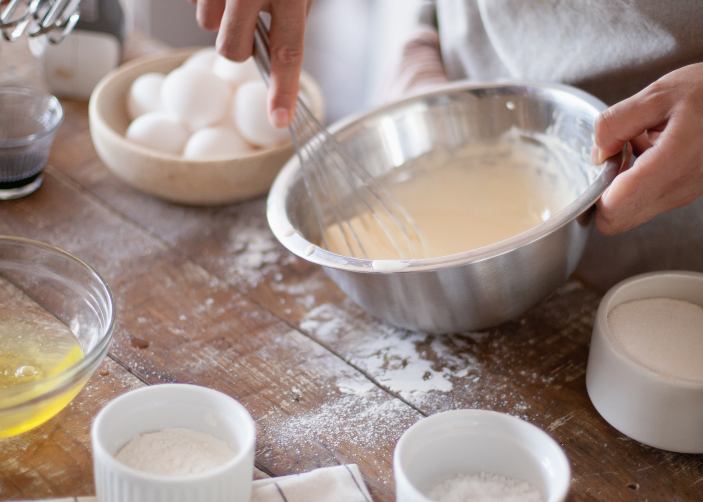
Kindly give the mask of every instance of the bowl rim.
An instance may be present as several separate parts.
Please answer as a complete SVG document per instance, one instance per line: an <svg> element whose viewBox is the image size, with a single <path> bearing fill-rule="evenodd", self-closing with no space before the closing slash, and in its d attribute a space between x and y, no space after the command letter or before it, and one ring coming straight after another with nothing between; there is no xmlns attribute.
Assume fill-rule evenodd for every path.
<svg viewBox="0 0 703 502"><path fill-rule="evenodd" d="M658 282L663 279L679 282L693 281L703 286L703 273L699 272L682 270L667 270L643 273L624 279L613 286L608 290L599 303L594 323L593 332L600 331L600 337L615 356L621 365L648 382L664 384L671 387L699 391L703 391L703 380L690 379L669 374L664 374L637 360L626 351L616 339L608 321L609 314L618 306L635 300L628 300L624 301L619 297L627 290L638 289L647 283ZM644 297L639 299L661 298L666 297L662 295Z"/></svg>
<svg viewBox="0 0 703 502"><path fill-rule="evenodd" d="M33 98L45 99L47 103L47 110L52 113L52 121L49 126L41 130L27 135L9 138L4 139L0 138L0 149L24 147L55 133L63 121L64 115L63 108L58 98L51 94L35 88L19 86L8 86L4 87L0 87L0 94L7 95L7 94L22 95Z"/></svg>
<svg viewBox="0 0 703 502"><path fill-rule="evenodd" d="M168 484L175 486L184 486L203 481L207 481L215 477L225 475L247 460L248 455L255 450L257 426L249 411L239 400L219 390L201 385L185 383L164 383L140 387L126 392L110 400L98 413L93 420L90 431L92 444L99 461L112 471L134 482L143 481ZM143 395L151 394L154 398L162 394L180 394L182 399L187 401L189 397L197 395L222 402L239 412L239 417L228 416L229 422L238 421L247 436L247 443L239 446L232 457L222 464L203 472L176 476L148 473L129 466L116 458L118 451L110 452L104 442L104 432L106 425L119 408ZM160 429L133 434L131 438L123 446L140 435L178 426L166 425ZM222 440L221 436L216 438Z"/></svg>
<svg viewBox="0 0 703 502"><path fill-rule="evenodd" d="M54 245L28 238L0 234L0 242L7 242L21 245L27 247L40 248L70 260L87 270L97 281L103 289L107 299L108 315L109 321L106 327L102 330L100 338L92 349L85 353L82 358L61 372L50 377L26 383L11 387L13 394L20 395L27 389L34 387L38 384L46 385L50 383L48 392L43 392L28 400L22 400L7 407L0 407L0 411L5 412L30 405L47 399L64 391L66 386L78 381L92 373L99 362L104 358L110 345L116 324L115 305L114 296L106 280L90 265L73 254Z"/></svg>
<svg viewBox="0 0 703 502"><path fill-rule="evenodd" d="M408 490L412 491L417 500L431 502L429 498L423 494L414 481L410 479L406 470L404 460L405 450L412 448L419 430L435 427L444 427L449 430L453 429L449 426L445 425L457 420L466 422L466 426L476 431L489 429L495 425L505 425L510 427L510 432L506 434L513 438L515 443L523 446L527 441L523 438L526 434L531 436L533 440L537 441L553 455L550 459L555 461L551 466L555 473L551 488L553 492L547 502L562 501L569 493L571 482L571 466L565 451L555 438L540 427L517 416L506 413L488 409L474 408L461 408L438 412L422 418L406 429L398 440L393 452L393 469L396 481L400 480ZM558 476L555 472L562 468L562 475ZM535 464L544 467L536 458Z"/></svg>
<svg viewBox="0 0 703 502"><path fill-rule="evenodd" d="M157 151L128 140L108 123L99 111L98 104L101 100L106 88L112 84L116 78L141 66L146 66L167 59L180 59L182 65L189 56L209 47L201 46L166 51L151 55L139 57L124 64L106 74L97 84L89 99L89 118L91 122L100 126L104 134L121 148L131 150L144 157L180 166L193 164L204 165L217 165L227 162L256 159L281 153L292 147L290 141L268 148L259 148L251 152L233 157L220 157L202 160L198 159L188 159L180 155L175 155ZM324 114L322 92L319 86L309 74L302 72L300 78L300 85L302 92L310 94L310 99L320 116ZM145 70L142 74L150 72Z"/></svg>
<svg viewBox="0 0 703 502"><path fill-rule="evenodd" d="M280 243L291 252L304 260L323 266L345 271L364 273L405 273L435 270L484 261L510 252L534 242L566 225L593 206L620 170L632 161L632 147L628 142L620 153L606 160L600 173L579 196L549 219L506 239L459 253L422 259L382 260L366 259L342 255L329 251L305 238L291 223L284 206L285 196L298 169L299 160L295 155L284 165L271 187L267 201L267 217L270 228ZM502 80L494 82L459 81L435 87L428 91L416 94L346 118L330 126L329 131L335 134L355 123L381 115L423 98L478 89L493 89L526 88L533 92L558 91L580 100L592 108L595 116L607 107L604 102L580 89L564 84L511 80ZM386 268L379 270L379 262L391 264Z"/></svg>

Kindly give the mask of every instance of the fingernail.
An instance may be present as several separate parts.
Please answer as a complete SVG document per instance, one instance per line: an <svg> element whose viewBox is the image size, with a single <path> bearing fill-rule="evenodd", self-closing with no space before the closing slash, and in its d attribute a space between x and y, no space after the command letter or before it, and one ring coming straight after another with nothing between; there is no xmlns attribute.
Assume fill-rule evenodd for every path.
<svg viewBox="0 0 703 502"><path fill-rule="evenodd" d="M602 164L608 158L605 153L604 151L599 148L598 148L597 152L596 161L597 164Z"/></svg>
<svg viewBox="0 0 703 502"><path fill-rule="evenodd" d="M594 145L593 147L592 145L591 155L591 159L592 163L597 165L598 164L599 148Z"/></svg>
<svg viewBox="0 0 703 502"><path fill-rule="evenodd" d="M279 128L283 128L289 126L289 114L287 110L283 108L278 108L273 110L271 114L271 120L274 127Z"/></svg>

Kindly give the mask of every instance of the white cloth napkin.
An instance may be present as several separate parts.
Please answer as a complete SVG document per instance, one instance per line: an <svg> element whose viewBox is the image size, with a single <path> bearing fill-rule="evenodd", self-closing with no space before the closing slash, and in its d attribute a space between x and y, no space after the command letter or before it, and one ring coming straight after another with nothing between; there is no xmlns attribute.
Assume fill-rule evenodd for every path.
<svg viewBox="0 0 703 502"><path fill-rule="evenodd" d="M373 502L356 464L350 464L317 469L306 473L275 478L268 478L254 481L251 502ZM96 502L96 497L70 497L57 499L47 499L42 502Z"/></svg>
<svg viewBox="0 0 703 502"><path fill-rule="evenodd" d="M306 473L275 478L262 479L254 482L251 502L372 502L371 498L358 468L355 464L351 464L317 469Z"/></svg>

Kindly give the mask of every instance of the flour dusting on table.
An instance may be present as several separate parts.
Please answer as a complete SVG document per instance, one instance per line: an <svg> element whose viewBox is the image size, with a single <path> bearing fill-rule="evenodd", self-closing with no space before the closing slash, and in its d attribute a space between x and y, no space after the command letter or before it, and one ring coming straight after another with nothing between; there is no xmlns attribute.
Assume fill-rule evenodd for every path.
<svg viewBox="0 0 703 502"><path fill-rule="evenodd" d="M222 256L226 261L222 263L227 281L233 284L254 288L267 276L280 272L281 266L295 262L295 256L283 249L271 233L264 218L251 218L244 221L235 223L230 229L228 239L225 243L225 252Z"/></svg>
<svg viewBox="0 0 703 502"><path fill-rule="evenodd" d="M453 388L453 379L464 378L472 371L478 373L479 369L477 361L461 357L455 352L458 347L449 347L449 339L423 333L404 330L370 319L353 317L349 310L333 304L322 304L312 309L301 321L300 328L322 343L337 346L344 343L345 336L355 337L358 342L353 349L352 362L373 378L382 386L399 395L420 394L432 392L451 392ZM347 393L362 394L374 387L371 381L367 384L341 378L338 382L339 390Z"/></svg>
<svg viewBox="0 0 703 502"><path fill-rule="evenodd" d="M304 447L310 443L320 443L332 448L339 448L345 445L356 445L362 449L384 451L391 444L397 440L402 432L419 418L407 405L396 399L389 399L380 391L366 397L343 395L324 403L319 407L297 416L288 417L274 416L267 417L260 421L263 435L271 440L276 447Z"/></svg>

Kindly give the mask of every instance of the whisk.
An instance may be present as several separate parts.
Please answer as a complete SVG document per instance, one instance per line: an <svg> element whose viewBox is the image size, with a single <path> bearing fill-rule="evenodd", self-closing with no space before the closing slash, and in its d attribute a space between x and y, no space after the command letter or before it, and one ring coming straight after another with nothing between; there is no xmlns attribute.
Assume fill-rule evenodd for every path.
<svg viewBox="0 0 703 502"><path fill-rule="evenodd" d="M26 33L29 37L37 37L41 35L46 35L48 42L52 44L58 44L71 32L78 22L80 15L80 0L9 0L5 6L0 10L0 31L4 39L11 42L17 40Z"/></svg>
<svg viewBox="0 0 703 502"><path fill-rule="evenodd" d="M337 250L351 256L370 259L379 258L416 258L424 256L424 248L420 232L408 213L369 172L364 166L360 165L316 118L301 95L289 128L290 134L299 160L304 182L320 232L322 246L329 248L325 230L336 227L342 239L336 239L346 250ZM255 31L254 58L265 82L270 83L270 58L268 29L260 16ZM368 232L373 226L376 231L372 234L385 242L371 242L361 236L359 231L365 228ZM369 256L372 248L382 248L394 256ZM357 209L348 216L350 207ZM337 196L344 191L344 197Z"/></svg>

